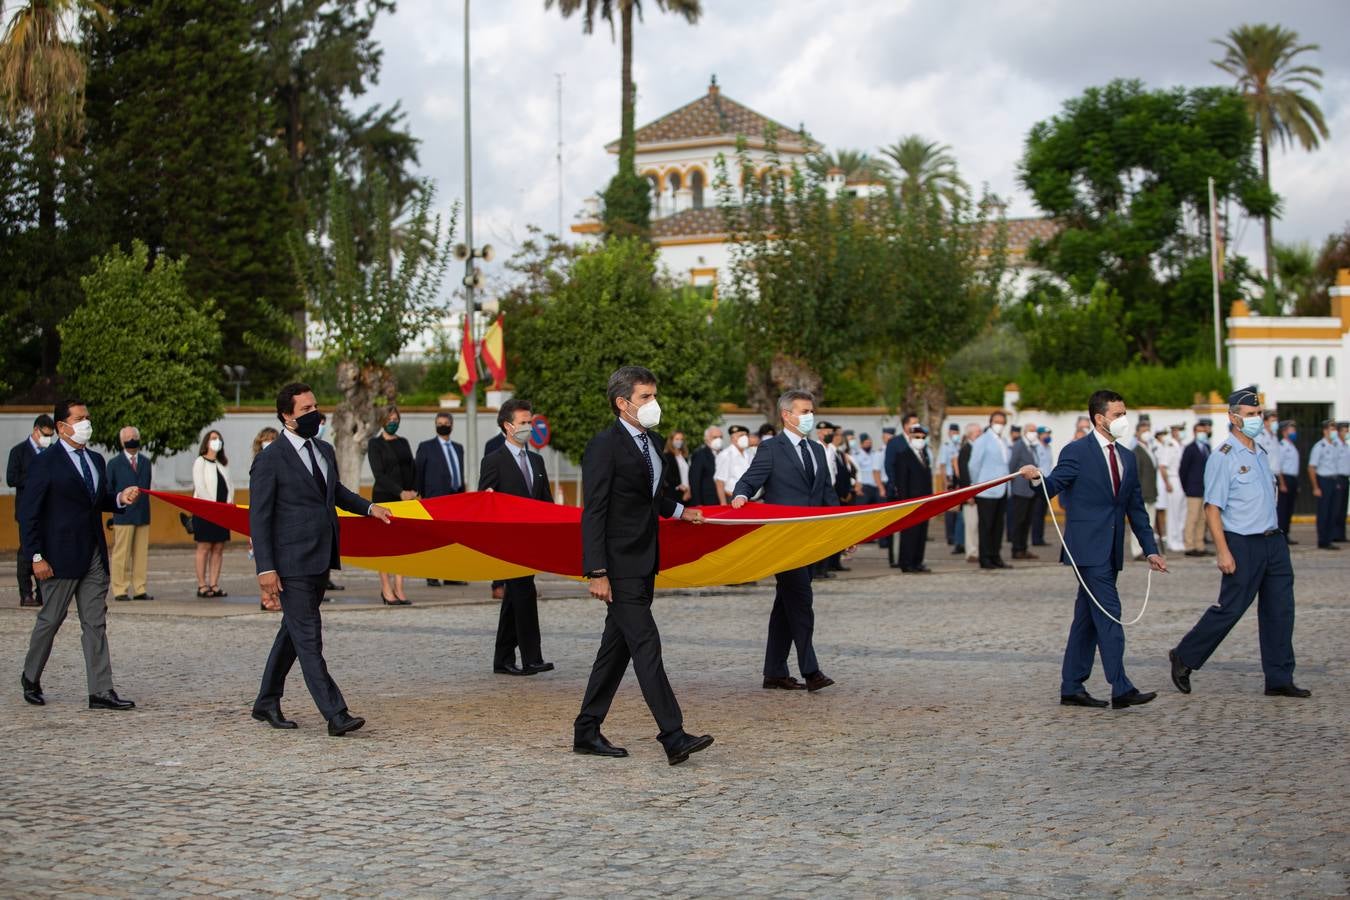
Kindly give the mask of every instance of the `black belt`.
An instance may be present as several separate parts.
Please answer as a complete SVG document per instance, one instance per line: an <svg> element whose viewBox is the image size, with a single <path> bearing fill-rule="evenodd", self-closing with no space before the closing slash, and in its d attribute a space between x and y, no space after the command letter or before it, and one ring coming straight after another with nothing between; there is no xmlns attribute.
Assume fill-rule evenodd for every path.
<svg viewBox="0 0 1350 900"><path fill-rule="evenodd" d="M1269 529L1261 533L1245 534L1240 534L1229 532L1225 533L1240 537L1247 537L1260 538L1283 534L1282 529L1278 528Z"/></svg>

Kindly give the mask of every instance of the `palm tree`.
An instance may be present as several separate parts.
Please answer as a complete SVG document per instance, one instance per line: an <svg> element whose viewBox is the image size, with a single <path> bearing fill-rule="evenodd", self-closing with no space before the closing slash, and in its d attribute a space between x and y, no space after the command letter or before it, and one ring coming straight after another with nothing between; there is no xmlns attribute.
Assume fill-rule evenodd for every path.
<svg viewBox="0 0 1350 900"><path fill-rule="evenodd" d="M31 117L33 126L58 152L70 137L78 135L82 128L86 67L84 57L70 36L81 15L91 13L106 21L110 17L106 8L93 0L30 0L13 14L0 41L0 110L10 123L16 123L26 115Z"/></svg>
<svg viewBox="0 0 1350 900"><path fill-rule="evenodd" d="M968 201L968 186L959 176L956 161L948 145L927 141L918 135L907 135L896 143L882 149L882 155L888 158L898 184L901 201L909 201L924 195L945 200L951 209L962 206Z"/></svg>
<svg viewBox="0 0 1350 900"><path fill-rule="evenodd" d="M597 17L610 24L612 39L615 32L615 14L617 9L621 24L622 45L621 64L621 131L619 155L619 172L615 182L631 181L630 190L641 191L641 201L646 201L647 191L646 182L637 177L635 169L635 130L634 115L636 90L632 80L632 23L635 10L640 21L642 16L642 0L545 0L545 8L550 9L556 5L564 18L569 18L575 13L581 12L584 33L592 34ZM701 0L655 0L657 7L663 11L679 14L692 24L697 22L702 12Z"/></svg>
<svg viewBox="0 0 1350 900"><path fill-rule="evenodd" d="M866 151L850 149L841 149L832 153L825 151L813 154L807 160L808 169L822 179L835 169L842 171L846 179L858 178L884 182L889 181L889 175L885 163L872 157Z"/></svg>
<svg viewBox="0 0 1350 900"><path fill-rule="evenodd" d="M1305 150L1315 150L1329 134L1323 114L1317 104L1300 91L1304 88L1320 92L1322 70L1314 65L1295 65L1295 58L1305 52L1320 49L1318 44L1299 44L1297 32L1278 26L1261 24L1241 26L1229 31L1227 39L1213 41L1225 50L1225 58L1212 61L1215 66L1235 77L1257 129L1263 180L1269 191L1269 148L1272 136L1283 148L1292 138ZM1267 213L1263 218L1267 281L1274 280L1275 260L1272 232L1272 213Z"/></svg>

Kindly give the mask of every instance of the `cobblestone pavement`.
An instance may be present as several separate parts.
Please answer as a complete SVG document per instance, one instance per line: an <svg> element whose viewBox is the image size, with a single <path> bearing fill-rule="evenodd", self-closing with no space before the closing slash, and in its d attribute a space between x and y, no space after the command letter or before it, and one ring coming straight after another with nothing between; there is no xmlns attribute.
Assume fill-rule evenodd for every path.
<svg viewBox="0 0 1350 900"><path fill-rule="evenodd" d="M0 752L10 763L0 791L0 895L491 895L1178 895L1345 896L1350 889L1350 712L1341 700L1350 666L1350 553L1316 552L1307 540L1296 550L1298 683L1315 691L1307 701L1263 697L1253 609L1183 696L1170 686L1165 654L1217 594L1213 562L1177 558L1128 640L1127 665L1139 688L1161 692L1154 704L1121 711L1063 708L1057 704L1059 662L1071 607L1072 574L1043 558L1005 573L982 573L930 542L933 576L890 575L873 547L861 550L850 574L817 586L817 651L837 685L817 694L764 692L758 684L772 585L657 595L666 662L691 731L714 733L717 744L680 767L668 767L630 673L604 731L633 754L624 761L572 755L569 732L597 644L603 611L572 584L548 581L541 610L546 652L558 671L522 680L489 672L497 611L481 585L438 592L411 582L414 608L369 609L373 576L344 571L344 600L325 609L328 662L365 730L332 740L295 672L284 708L302 727L278 733L250 720L248 710L278 619L249 605L247 559L232 547L225 582L243 602L112 604L109 630L118 690L139 702L134 713L87 711L78 624L71 613L43 679L48 706L23 704L17 682L32 615L0 591ZM185 551L155 551L153 592L184 597L195 585ZM1121 578L1128 612L1138 608L1146 576L1133 564ZM1088 689L1108 696L1098 668Z"/></svg>

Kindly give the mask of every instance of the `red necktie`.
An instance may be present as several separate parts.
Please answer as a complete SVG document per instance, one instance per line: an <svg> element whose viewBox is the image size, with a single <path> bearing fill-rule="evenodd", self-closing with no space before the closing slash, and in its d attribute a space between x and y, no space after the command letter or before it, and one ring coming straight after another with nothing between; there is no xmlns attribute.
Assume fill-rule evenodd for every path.
<svg viewBox="0 0 1350 900"><path fill-rule="evenodd" d="M138 472L137 458L134 456L128 458L129 459L134 472Z"/></svg>
<svg viewBox="0 0 1350 900"><path fill-rule="evenodd" d="M1121 480L1117 461L1115 444L1113 443L1108 445L1110 461L1110 467L1113 485L1113 493L1118 495L1120 487Z"/></svg>

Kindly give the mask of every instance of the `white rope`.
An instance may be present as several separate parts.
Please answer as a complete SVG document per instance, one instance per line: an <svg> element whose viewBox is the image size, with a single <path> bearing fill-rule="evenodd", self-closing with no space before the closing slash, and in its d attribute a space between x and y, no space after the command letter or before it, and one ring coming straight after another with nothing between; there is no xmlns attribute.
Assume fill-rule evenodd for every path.
<svg viewBox="0 0 1350 900"><path fill-rule="evenodd" d="M1153 572L1152 565L1149 566L1145 596L1141 609L1136 617L1128 622L1123 622L1107 611L1097 599L1085 582L1069 548L1063 532L1060 527L1046 484L1047 483L1043 472L1039 484L1046 499L1055 529L1058 534L1065 553L1069 560L1080 583L1092 601L1103 614L1112 621L1124 627L1138 623L1142 618L1146 610L1151 590L1151 581Z"/></svg>

